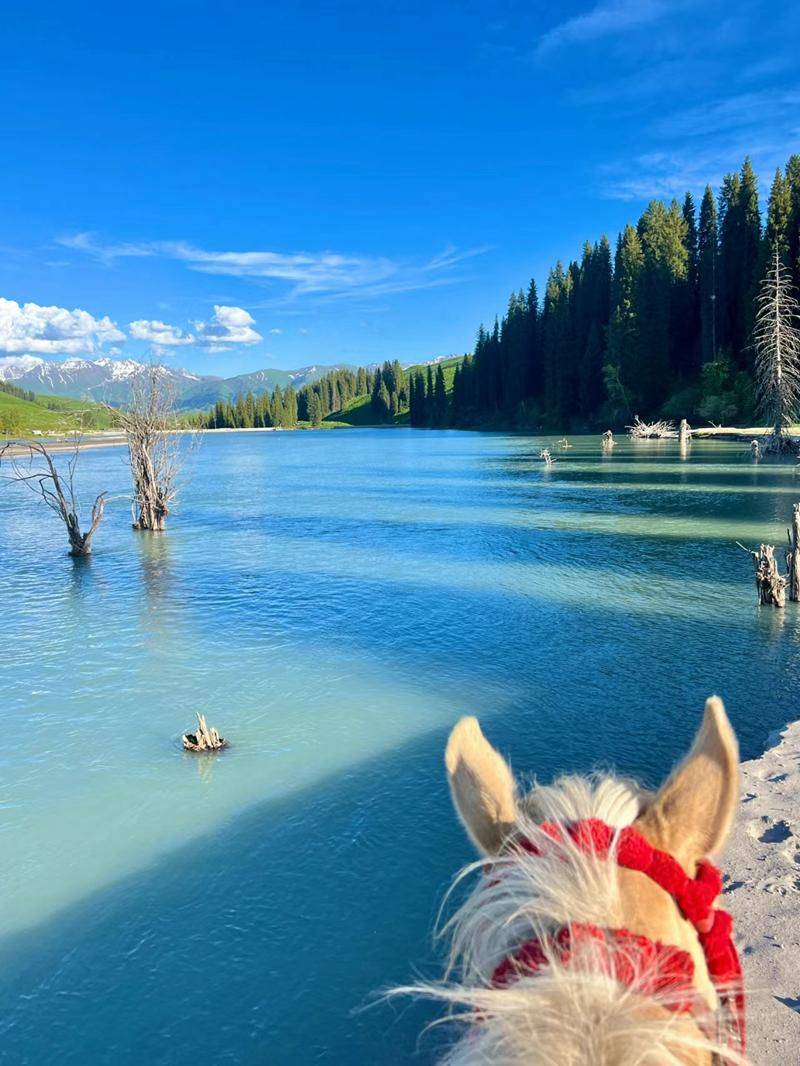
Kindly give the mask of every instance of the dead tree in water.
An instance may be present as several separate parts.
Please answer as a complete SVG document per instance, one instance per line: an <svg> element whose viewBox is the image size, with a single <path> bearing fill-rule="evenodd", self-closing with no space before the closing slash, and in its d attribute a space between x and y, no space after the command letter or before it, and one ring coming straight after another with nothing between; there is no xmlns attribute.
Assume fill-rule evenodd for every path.
<svg viewBox="0 0 800 1066"><path fill-rule="evenodd" d="M794 503L793 509L791 529L787 531L789 546L786 556L787 568L787 576L786 581L790 601L800 602L800 503Z"/></svg>
<svg viewBox="0 0 800 1066"><path fill-rule="evenodd" d="M610 451L615 446L615 442L612 430L608 429L602 435L601 440L601 444L603 451Z"/></svg>
<svg viewBox="0 0 800 1066"><path fill-rule="evenodd" d="M134 490L133 502L134 514L133 529L162 532L176 492L175 482L183 461L180 439L174 431L176 424L174 397L164 378L162 368L153 365L140 372L132 381L132 397L127 409L113 411L127 439Z"/></svg>
<svg viewBox="0 0 800 1066"><path fill-rule="evenodd" d="M75 473L80 451L80 438L76 438L74 451L68 461L66 476L60 473L52 456L44 444L37 442L13 445L9 443L0 447L0 469L5 464L9 474L0 474L2 480L24 484L39 496L61 520L65 525L72 557L84 557L91 554L93 538L103 517L107 493L98 494L92 506L90 524L86 533L82 532L78 513L79 509L75 489ZM35 465L37 458L44 463L38 469Z"/></svg>
<svg viewBox="0 0 800 1066"><path fill-rule="evenodd" d="M752 341L755 354L755 382L759 413L771 427L771 434L763 440L762 454L797 454L798 444L786 432L786 427L794 421L800 407L800 312L788 271L782 262L777 248L758 293L757 309Z"/></svg>
<svg viewBox="0 0 800 1066"><path fill-rule="evenodd" d="M678 434L679 444L682 449L686 447L691 441L692 431L686 419L682 419L679 425L679 429Z"/></svg>
<svg viewBox="0 0 800 1066"><path fill-rule="evenodd" d="M770 605L780 608L785 607L785 601L786 579L780 575L774 555L774 546L762 543L756 551L748 549L737 542L741 548L749 553L753 559L758 601L759 606L764 605Z"/></svg>

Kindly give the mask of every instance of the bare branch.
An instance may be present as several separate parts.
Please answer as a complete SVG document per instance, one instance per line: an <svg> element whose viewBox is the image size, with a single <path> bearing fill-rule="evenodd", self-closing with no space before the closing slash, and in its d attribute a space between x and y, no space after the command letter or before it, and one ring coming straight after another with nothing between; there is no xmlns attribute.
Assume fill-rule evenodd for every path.
<svg viewBox="0 0 800 1066"><path fill-rule="evenodd" d="M636 414L633 424L626 427L632 439L673 439L679 437L673 422L662 420L646 423Z"/></svg>
<svg viewBox="0 0 800 1066"><path fill-rule="evenodd" d="M127 439L129 460L134 486L133 506L134 512L134 528L142 530L163 530L176 492L176 481L185 457L180 438L176 432L176 420L174 396L161 368L154 365L144 369L131 380L132 396L127 408L120 410L109 407L114 413Z"/></svg>
<svg viewBox="0 0 800 1066"><path fill-rule="evenodd" d="M66 527L71 554L75 556L86 556L91 554L93 537L103 517L106 493L101 493L93 503L90 529L84 534L81 530L75 486L75 476L80 450L80 438L76 438L75 448L67 464L67 474L66 481L60 473L52 455L43 443L7 444L0 446L0 471L4 465L10 472L6 474L0 473L0 480L22 484L38 495L48 507L55 512ZM44 463L44 469L33 469L33 464L38 460ZM27 470L22 462L23 458L27 460Z"/></svg>

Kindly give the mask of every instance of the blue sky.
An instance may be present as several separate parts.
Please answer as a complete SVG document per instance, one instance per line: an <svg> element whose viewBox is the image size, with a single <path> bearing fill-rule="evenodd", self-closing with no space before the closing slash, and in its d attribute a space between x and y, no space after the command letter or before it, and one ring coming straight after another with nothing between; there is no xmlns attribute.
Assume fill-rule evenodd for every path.
<svg viewBox="0 0 800 1066"><path fill-rule="evenodd" d="M790 152L800 150L800 9L770 4L680 0L600 0L599 4L470 2L211 3L168 0L155 4L44 3L31 16L7 4L0 46L0 86L6 117L0 173L0 355L146 357L225 375L268 366L288 368L318 362L429 358L470 348L477 325L503 309L510 289L543 277L555 259L576 256L584 239L614 234L651 199L715 184L749 152L764 183Z"/></svg>

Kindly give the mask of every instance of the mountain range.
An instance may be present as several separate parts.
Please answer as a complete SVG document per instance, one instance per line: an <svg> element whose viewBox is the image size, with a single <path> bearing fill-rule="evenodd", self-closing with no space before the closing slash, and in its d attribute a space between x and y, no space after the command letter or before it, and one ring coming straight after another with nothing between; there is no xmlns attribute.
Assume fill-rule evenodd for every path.
<svg viewBox="0 0 800 1066"><path fill-rule="evenodd" d="M49 361L30 355L0 358L0 381L6 381L39 394L86 399L122 406L131 399L131 379L148 365L132 360L103 357L92 361L80 358L71 358L60 362ZM219 400L234 400L239 394L272 392L276 386L300 388L334 370L357 369L353 364L339 363L328 365L316 364L293 370L267 368L231 377L199 375L185 369L159 365L158 370L169 383L179 410L206 409ZM433 365L452 356L443 356L425 362L407 365Z"/></svg>
<svg viewBox="0 0 800 1066"><path fill-rule="evenodd" d="M0 379L39 394L90 399L116 405L124 404L130 400L132 378L147 365L131 360L116 360L104 357L93 361L77 358L71 358L60 362L43 360L33 356L0 358ZM219 399L234 399L238 394L271 392L277 386L299 388L335 369L354 368L347 364L313 365L294 370L264 369L228 378L196 374L184 369L159 365L158 369L173 391L177 408L181 410L203 409L212 405Z"/></svg>

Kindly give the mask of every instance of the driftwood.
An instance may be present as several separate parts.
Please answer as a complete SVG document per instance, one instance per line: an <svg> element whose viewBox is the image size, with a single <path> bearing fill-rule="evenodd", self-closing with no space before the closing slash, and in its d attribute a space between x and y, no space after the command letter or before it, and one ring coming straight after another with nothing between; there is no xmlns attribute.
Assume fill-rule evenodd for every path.
<svg viewBox="0 0 800 1066"><path fill-rule="evenodd" d="M686 419L682 419L679 425L678 437L680 446L683 449L690 443L692 435L692 431Z"/></svg>
<svg viewBox="0 0 800 1066"><path fill-rule="evenodd" d="M540 452L539 458L544 462L548 468L552 466L555 460L553 458L549 449L543 448Z"/></svg>
<svg viewBox="0 0 800 1066"><path fill-rule="evenodd" d="M601 446L604 451L608 451L614 447L616 443L614 439L612 430L608 429L602 434L601 441Z"/></svg>
<svg viewBox="0 0 800 1066"><path fill-rule="evenodd" d="M760 442L756 439L751 439L750 450L752 458L757 462L760 458Z"/></svg>
<svg viewBox="0 0 800 1066"><path fill-rule="evenodd" d="M787 572L786 583L790 601L800 602L800 503L794 503L793 509L791 529L787 531L789 546L786 554Z"/></svg>
<svg viewBox="0 0 800 1066"><path fill-rule="evenodd" d="M626 427L632 439L674 439L679 436L672 421L660 420L652 422L645 422L636 415L633 424Z"/></svg>
<svg viewBox="0 0 800 1066"><path fill-rule="evenodd" d="M184 734L182 738L183 747L187 750L198 752L209 752L218 751L227 746L227 741L220 735L216 729L207 725L204 715L197 713L197 732Z"/></svg>
<svg viewBox="0 0 800 1066"><path fill-rule="evenodd" d="M785 608L786 586L786 579L779 573L774 553L774 545L761 544L757 550L748 549L737 541L738 546L749 553L753 560L758 600L759 605L771 605L777 608Z"/></svg>
<svg viewBox="0 0 800 1066"><path fill-rule="evenodd" d="M556 446L562 450L571 448L572 446L566 437L556 440Z"/></svg>

